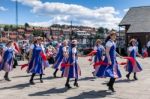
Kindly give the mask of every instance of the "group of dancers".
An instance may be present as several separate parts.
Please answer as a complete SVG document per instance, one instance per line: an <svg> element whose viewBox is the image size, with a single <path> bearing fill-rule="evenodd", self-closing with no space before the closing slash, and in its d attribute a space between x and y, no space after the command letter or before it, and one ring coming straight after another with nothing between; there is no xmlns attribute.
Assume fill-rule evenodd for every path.
<svg viewBox="0 0 150 99"><path fill-rule="evenodd" d="M53 74L54 77L57 77L57 72L60 70L62 72L61 77L66 77L67 79L66 80L65 87L69 89L72 88L70 84L70 79L74 78L74 85L75 87L79 87L78 81L79 77L81 74L81 70L79 66L78 61L77 40L73 40L69 42L66 40L64 40L57 50L57 53L55 57L53 57L53 48L49 48L46 52L42 44L42 39L40 38L36 38L30 48L29 55L29 61L27 65L27 72L32 74L29 83L33 85L35 84L34 82L34 78L36 74L40 75L40 82L43 83L43 81L42 77L44 73L45 68L50 67L48 66L52 65L51 67L55 69L54 73ZM97 77L104 78L109 77L110 79L108 83L107 82L108 89L112 91L113 92L115 92L114 87L113 88L116 79L121 77L121 73L119 68L119 64L117 61L117 56L123 59L125 58L117 53L116 50L116 39L117 35L115 31L110 31L110 32L105 42L105 48L102 44L102 41L99 39L97 40L94 49L93 47L94 52L95 53L91 55L92 57L91 61L95 64L93 64L94 70L93 75ZM5 72L4 79L8 81L10 81L8 73L13 70L14 58L14 53L19 53L19 52L14 45L14 41L9 41L4 49L0 58L0 70L4 70ZM136 41L135 39L131 39L129 43L128 52L128 60L124 67L128 74L126 75L127 79L130 79L130 74L134 72L134 79L136 80L138 79L136 75L136 73L142 71L141 65L137 62L136 57L137 55L143 58L138 52L136 45Z"/></svg>

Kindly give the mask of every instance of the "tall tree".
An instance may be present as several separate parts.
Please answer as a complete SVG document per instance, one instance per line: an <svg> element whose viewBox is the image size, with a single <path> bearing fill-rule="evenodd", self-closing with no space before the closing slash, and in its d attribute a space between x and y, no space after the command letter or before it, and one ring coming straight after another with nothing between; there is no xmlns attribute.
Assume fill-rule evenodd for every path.
<svg viewBox="0 0 150 99"><path fill-rule="evenodd" d="M104 34L108 32L109 30L108 29L103 27L99 27L96 33L96 38L104 38Z"/></svg>
<svg viewBox="0 0 150 99"><path fill-rule="evenodd" d="M39 30L35 30L32 32L33 36L39 36L43 37L43 32Z"/></svg>
<svg viewBox="0 0 150 99"><path fill-rule="evenodd" d="M4 31L8 31L9 29L9 25L5 25L4 27Z"/></svg>
<svg viewBox="0 0 150 99"><path fill-rule="evenodd" d="M24 24L25 30L31 26L27 23Z"/></svg>

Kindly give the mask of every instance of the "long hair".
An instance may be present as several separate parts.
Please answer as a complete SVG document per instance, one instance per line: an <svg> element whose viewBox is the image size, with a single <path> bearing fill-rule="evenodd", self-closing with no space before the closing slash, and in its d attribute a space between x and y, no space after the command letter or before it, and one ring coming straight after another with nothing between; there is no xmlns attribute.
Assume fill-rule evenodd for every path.
<svg viewBox="0 0 150 99"><path fill-rule="evenodd" d="M37 44L37 40L36 38L33 42L33 44Z"/></svg>
<svg viewBox="0 0 150 99"><path fill-rule="evenodd" d="M107 38L105 40L105 45L107 42L108 41L111 39L110 36L111 35L107 36Z"/></svg>
<svg viewBox="0 0 150 99"><path fill-rule="evenodd" d="M12 43L14 42L12 41L8 41L6 45L7 46L8 46Z"/></svg>

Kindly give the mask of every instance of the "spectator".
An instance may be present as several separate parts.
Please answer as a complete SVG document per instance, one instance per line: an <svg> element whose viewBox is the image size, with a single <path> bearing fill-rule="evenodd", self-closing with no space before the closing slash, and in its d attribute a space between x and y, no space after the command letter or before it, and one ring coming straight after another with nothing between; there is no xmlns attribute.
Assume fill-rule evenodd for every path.
<svg viewBox="0 0 150 99"><path fill-rule="evenodd" d="M149 57L150 55L150 39L147 43L147 47L148 49L147 48L148 54Z"/></svg>
<svg viewBox="0 0 150 99"><path fill-rule="evenodd" d="M142 49L142 56L144 57L148 57L148 54L146 46L144 45Z"/></svg>

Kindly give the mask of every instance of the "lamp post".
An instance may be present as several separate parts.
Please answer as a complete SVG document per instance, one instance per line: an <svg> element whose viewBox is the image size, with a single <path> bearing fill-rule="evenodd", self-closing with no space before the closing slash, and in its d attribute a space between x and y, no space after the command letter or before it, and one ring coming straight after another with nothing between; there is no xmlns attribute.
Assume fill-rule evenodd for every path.
<svg viewBox="0 0 150 99"><path fill-rule="evenodd" d="M17 39L18 41L18 34L19 36L18 31L18 0L16 0L16 29Z"/></svg>
<svg viewBox="0 0 150 99"><path fill-rule="evenodd" d="M2 41L2 28L0 28L0 41Z"/></svg>
<svg viewBox="0 0 150 99"><path fill-rule="evenodd" d="M72 26L72 19L71 22L71 29L70 38L70 42L72 39L72 33L73 35Z"/></svg>

